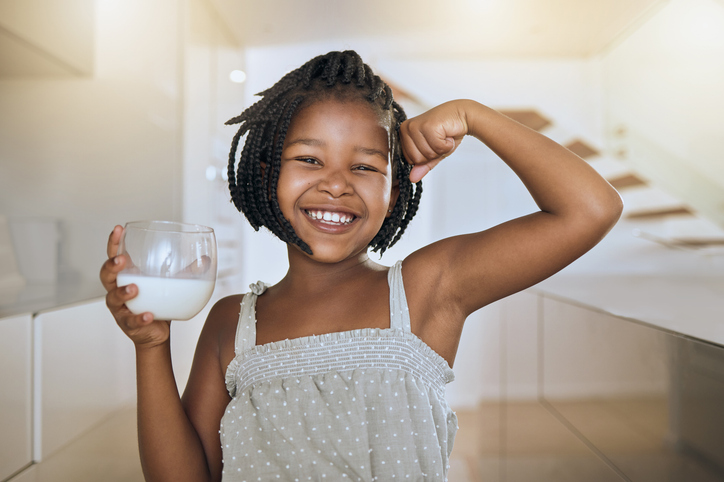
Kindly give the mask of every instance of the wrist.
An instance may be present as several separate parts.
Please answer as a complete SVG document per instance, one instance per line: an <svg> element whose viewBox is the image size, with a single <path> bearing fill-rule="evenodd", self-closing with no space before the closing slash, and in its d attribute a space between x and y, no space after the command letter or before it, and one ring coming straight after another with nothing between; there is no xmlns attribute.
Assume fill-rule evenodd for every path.
<svg viewBox="0 0 724 482"><path fill-rule="evenodd" d="M138 343L134 344L137 356L137 357L154 356L170 354L170 338L168 338L161 342L156 342Z"/></svg>
<svg viewBox="0 0 724 482"><path fill-rule="evenodd" d="M469 99L463 99L459 101L459 109L460 115L466 127L466 135L478 137L480 133L480 126L485 123L481 120L491 109L476 101Z"/></svg>

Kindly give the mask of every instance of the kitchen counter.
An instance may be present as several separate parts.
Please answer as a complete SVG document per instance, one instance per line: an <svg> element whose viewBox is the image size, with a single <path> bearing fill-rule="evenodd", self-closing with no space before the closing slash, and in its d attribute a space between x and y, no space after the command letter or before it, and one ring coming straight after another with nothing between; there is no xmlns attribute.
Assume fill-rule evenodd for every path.
<svg viewBox="0 0 724 482"><path fill-rule="evenodd" d="M25 286L11 289L5 289L0 295L0 318L23 314L36 314L45 310L58 308L94 299L105 296L105 291L99 280L62 280L57 283L51 284L29 284Z"/></svg>
<svg viewBox="0 0 724 482"><path fill-rule="evenodd" d="M569 275L561 273L535 286L532 291L563 300L576 303L617 316L640 322L666 330L724 346L724 276L698 276L694 277L630 275Z"/></svg>

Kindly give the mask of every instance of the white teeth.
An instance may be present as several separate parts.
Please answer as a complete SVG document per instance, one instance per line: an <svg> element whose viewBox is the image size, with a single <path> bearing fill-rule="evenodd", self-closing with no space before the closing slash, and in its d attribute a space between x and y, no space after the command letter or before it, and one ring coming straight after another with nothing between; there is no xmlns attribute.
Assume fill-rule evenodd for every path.
<svg viewBox="0 0 724 482"><path fill-rule="evenodd" d="M349 224L354 220L354 216L350 214L325 211L317 210L307 210L306 212L309 217L316 220L321 220L329 224Z"/></svg>

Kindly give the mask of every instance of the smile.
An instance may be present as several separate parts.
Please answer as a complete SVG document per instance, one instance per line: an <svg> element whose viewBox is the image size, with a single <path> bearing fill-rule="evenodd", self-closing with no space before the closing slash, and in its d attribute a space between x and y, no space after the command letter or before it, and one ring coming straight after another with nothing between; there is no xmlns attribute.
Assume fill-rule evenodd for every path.
<svg viewBox="0 0 724 482"><path fill-rule="evenodd" d="M354 215L347 213L327 211L317 210L305 210L305 212L310 218L323 223L331 225L348 225L355 219Z"/></svg>

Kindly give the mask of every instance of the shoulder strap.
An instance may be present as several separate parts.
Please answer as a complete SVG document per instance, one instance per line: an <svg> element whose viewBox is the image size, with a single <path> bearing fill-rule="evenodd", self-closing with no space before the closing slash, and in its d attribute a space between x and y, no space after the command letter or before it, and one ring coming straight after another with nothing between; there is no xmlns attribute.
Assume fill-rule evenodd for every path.
<svg viewBox="0 0 724 482"><path fill-rule="evenodd" d="M395 263L388 271L388 282L390 290L390 328L401 330L405 332L411 332L411 327L410 323L409 310L407 303L402 276L402 260Z"/></svg>
<svg viewBox="0 0 724 482"><path fill-rule="evenodd" d="M260 281L251 285L250 284L251 292L245 294L242 301L235 339L235 355L237 356L256 345L256 302L257 296L263 293L268 286Z"/></svg>

